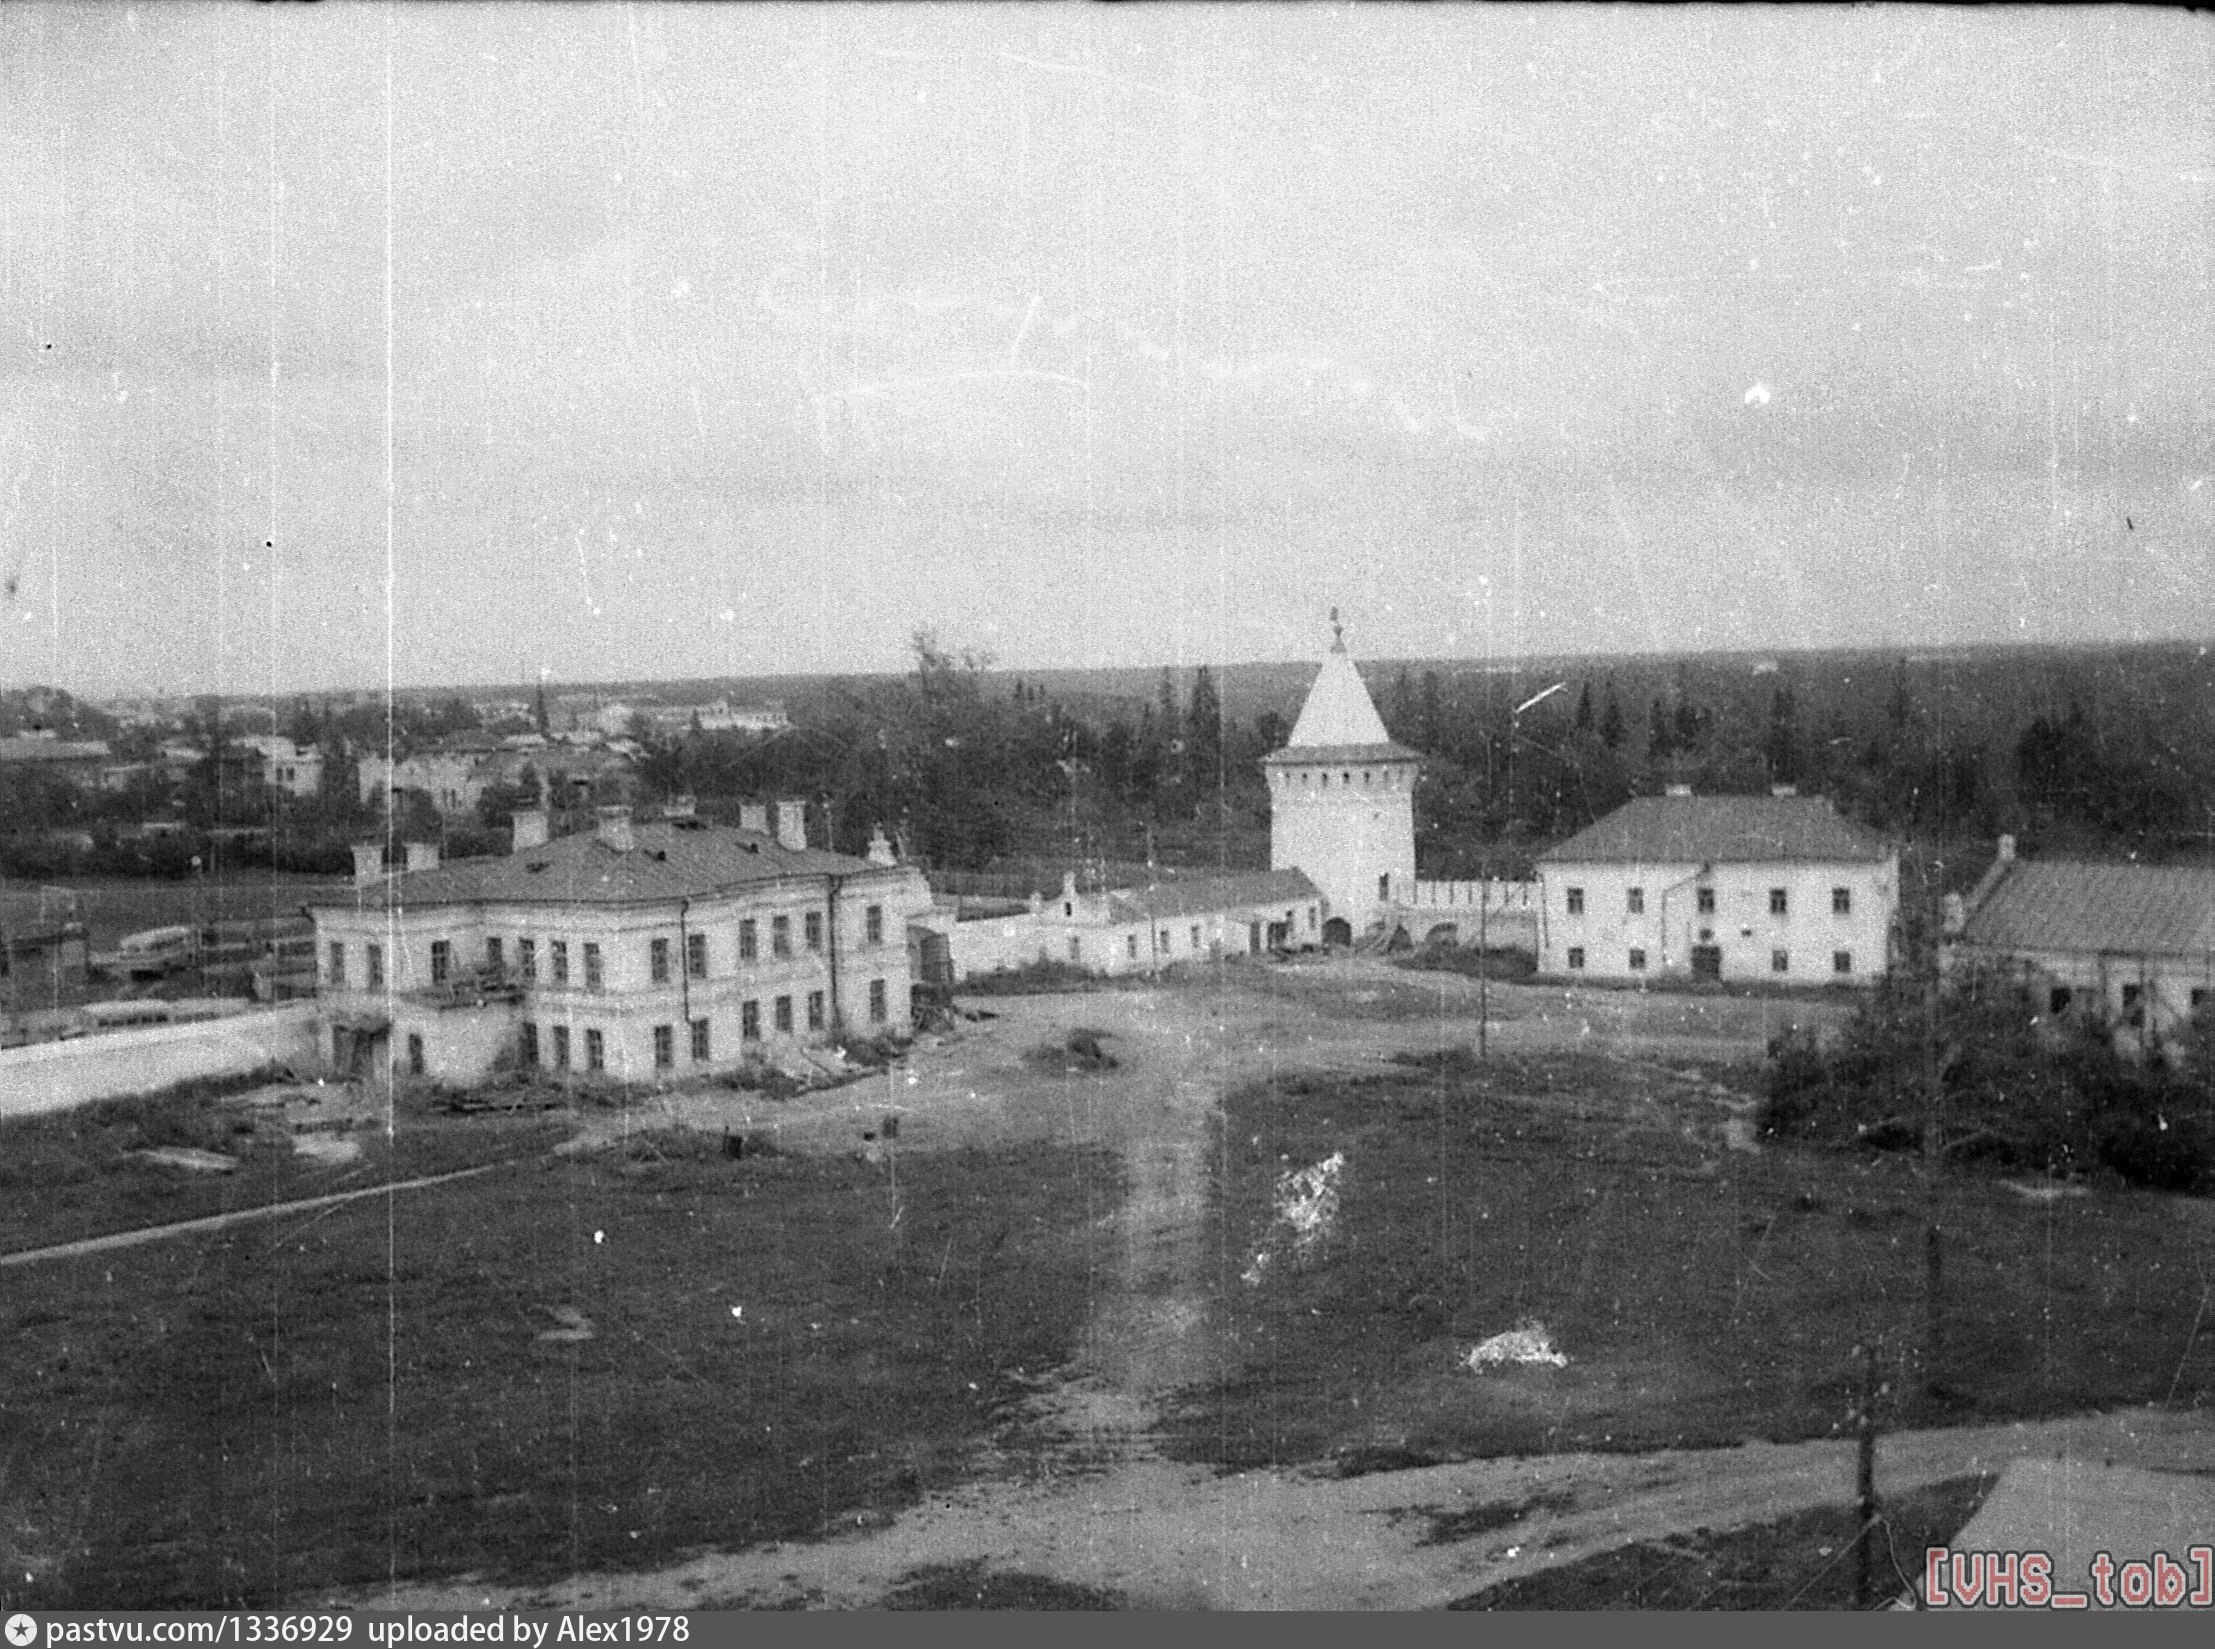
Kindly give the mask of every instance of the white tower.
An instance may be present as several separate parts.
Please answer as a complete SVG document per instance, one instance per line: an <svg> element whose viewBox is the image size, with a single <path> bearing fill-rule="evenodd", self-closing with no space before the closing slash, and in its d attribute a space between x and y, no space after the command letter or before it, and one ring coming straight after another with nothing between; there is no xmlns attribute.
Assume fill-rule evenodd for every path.
<svg viewBox="0 0 2215 1649"><path fill-rule="evenodd" d="M1392 741L1344 645L1336 608L1331 611L1334 639L1286 746L1263 759L1272 809L1272 868L1302 870L1326 897L1328 917L1348 924L1339 937L1358 938L1384 921L1390 906L1412 899L1415 875L1413 793L1421 757Z"/></svg>

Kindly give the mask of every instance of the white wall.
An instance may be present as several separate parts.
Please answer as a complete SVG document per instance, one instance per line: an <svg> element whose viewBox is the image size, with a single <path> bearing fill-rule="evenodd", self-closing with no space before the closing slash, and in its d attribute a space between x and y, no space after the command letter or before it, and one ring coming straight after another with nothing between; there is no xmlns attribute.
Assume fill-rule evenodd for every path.
<svg viewBox="0 0 2215 1649"><path fill-rule="evenodd" d="M1357 938L1379 919L1381 904L1407 899L1416 885L1412 802L1416 765L1407 760L1346 767L1271 765L1267 771L1272 811L1271 869L1301 869L1325 896L1326 916L1347 919ZM1389 875L1389 897L1379 901L1378 881Z"/></svg>
<svg viewBox="0 0 2215 1649"><path fill-rule="evenodd" d="M1707 942L1720 949L1723 980L1796 986L1866 983L1884 975L1897 903L1897 862L1718 864L1705 871L1697 864L1545 864L1540 867L1539 970L1542 974L1626 982L1691 974L1691 948ZM1843 886L1850 895L1851 910L1843 915L1833 910L1833 891ZM1770 911L1771 889L1786 893L1786 911L1781 916ZM1698 909L1702 887L1714 892L1713 912ZM1641 890L1643 911L1630 910L1631 889ZM1582 913L1570 911L1572 891L1582 891ZM1838 971L1834 958L1842 952L1850 959L1849 971ZM1633 950L1645 952L1645 968L1632 967ZM1781 951L1787 964L1780 972L1772 959ZM1582 966L1575 966L1572 950L1582 950Z"/></svg>
<svg viewBox="0 0 2215 1649"><path fill-rule="evenodd" d="M315 1004L300 1002L201 1022L144 1027L0 1051L0 1116L33 1115L100 1100L148 1092L192 1079L246 1073L268 1064L285 1063L308 1069L319 1064Z"/></svg>

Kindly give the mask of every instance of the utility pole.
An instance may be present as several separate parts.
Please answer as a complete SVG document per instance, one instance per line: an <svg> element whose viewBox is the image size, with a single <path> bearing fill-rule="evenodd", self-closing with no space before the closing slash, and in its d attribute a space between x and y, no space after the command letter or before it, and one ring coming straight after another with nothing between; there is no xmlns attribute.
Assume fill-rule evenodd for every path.
<svg viewBox="0 0 2215 1649"><path fill-rule="evenodd" d="M1870 1610L1874 1601L1874 1560L1873 1543L1878 1508L1874 1485L1875 1431L1874 1407L1878 1391L1876 1346L1866 1342L1861 1348L1864 1360L1862 1394L1857 1417L1857 1461L1856 1608Z"/></svg>

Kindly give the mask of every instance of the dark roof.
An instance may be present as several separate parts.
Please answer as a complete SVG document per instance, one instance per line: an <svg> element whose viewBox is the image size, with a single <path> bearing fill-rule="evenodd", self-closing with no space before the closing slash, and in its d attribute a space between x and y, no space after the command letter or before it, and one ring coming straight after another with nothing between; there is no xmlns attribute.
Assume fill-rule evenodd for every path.
<svg viewBox="0 0 2215 1649"><path fill-rule="evenodd" d="M1332 745L1286 746L1263 758L1267 764L1298 765L1343 766L1394 761L1421 761L1420 753L1390 741L1382 743Z"/></svg>
<svg viewBox="0 0 2215 1649"><path fill-rule="evenodd" d="M1111 922L1132 922L1214 912L1232 908L1301 900L1317 896L1318 890L1302 870L1288 870L1183 878L1148 888L1115 890L1108 898Z"/></svg>
<svg viewBox="0 0 2215 1649"><path fill-rule="evenodd" d="M1881 861L1892 851L1879 835L1839 816L1828 798L1759 796L1664 796L1636 798L1537 858L1538 863L1624 862L1654 864L1702 862Z"/></svg>
<svg viewBox="0 0 2215 1649"><path fill-rule="evenodd" d="M572 835L504 857L464 860L390 877L343 896L316 901L318 906L384 909L388 900L399 906L469 903L638 904L707 897L727 890L789 878L876 873L889 869L866 860L820 850L783 848L772 836L724 827L663 822L633 825L634 848L621 852L600 841L597 832Z"/></svg>
<svg viewBox="0 0 2215 1649"><path fill-rule="evenodd" d="M2215 867L2015 861L1969 913L1961 938L1964 943L2009 950L2143 954L2204 955L2215 948Z"/></svg>

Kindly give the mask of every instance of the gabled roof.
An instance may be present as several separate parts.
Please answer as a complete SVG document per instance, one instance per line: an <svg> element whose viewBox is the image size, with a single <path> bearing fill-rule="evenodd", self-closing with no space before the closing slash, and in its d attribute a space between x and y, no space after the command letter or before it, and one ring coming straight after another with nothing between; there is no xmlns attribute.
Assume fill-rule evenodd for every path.
<svg viewBox="0 0 2215 1649"><path fill-rule="evenodd" d="M2018 860L2006 869L1967 916L1961 942L1995 949L2205 956L2215 949L2215 867Z"/></svg>
<svg viewBox="0 0 2215 1649"><path fill-rule="evenodd" d="M1622 862L1644 864L1728 862L1759 863L1788 861L1877 862L1890 858L1892 850L1879 835L1838 815L1828 798L1787 796L1665 796L1636 798L1538 857L1537 863Z"/></svg>
<svg viewBox="0 0 2215 1649"><path fill-rule="evenodd" d="M110 755L108 744L98 741L80 742L18 736L0 738L0 763L62 763L104 760Z"/></svg>
<svg viewBox="0 0 2215 1649"><path fill-rule="evenodd" d="M724 827L662 823L634 825L632 850L619 852L591 832L568 836L503 857L457 861L427 870L403 873L338 896L315 901L313 908L383 908L474 903L529 904L645 904L704 897L788 878L884 875L893 868L845 855L813 849L789 849L765 834Z"/></svg>
<svg viewBox="0 0 2215 1649"><path fill-rule="evenodd" d="M1133 923L1318 897L1318 889L1301 870L1285 870L1182 879L1150 888L1117 890L1108 896L1110 922Z"/></svg>

